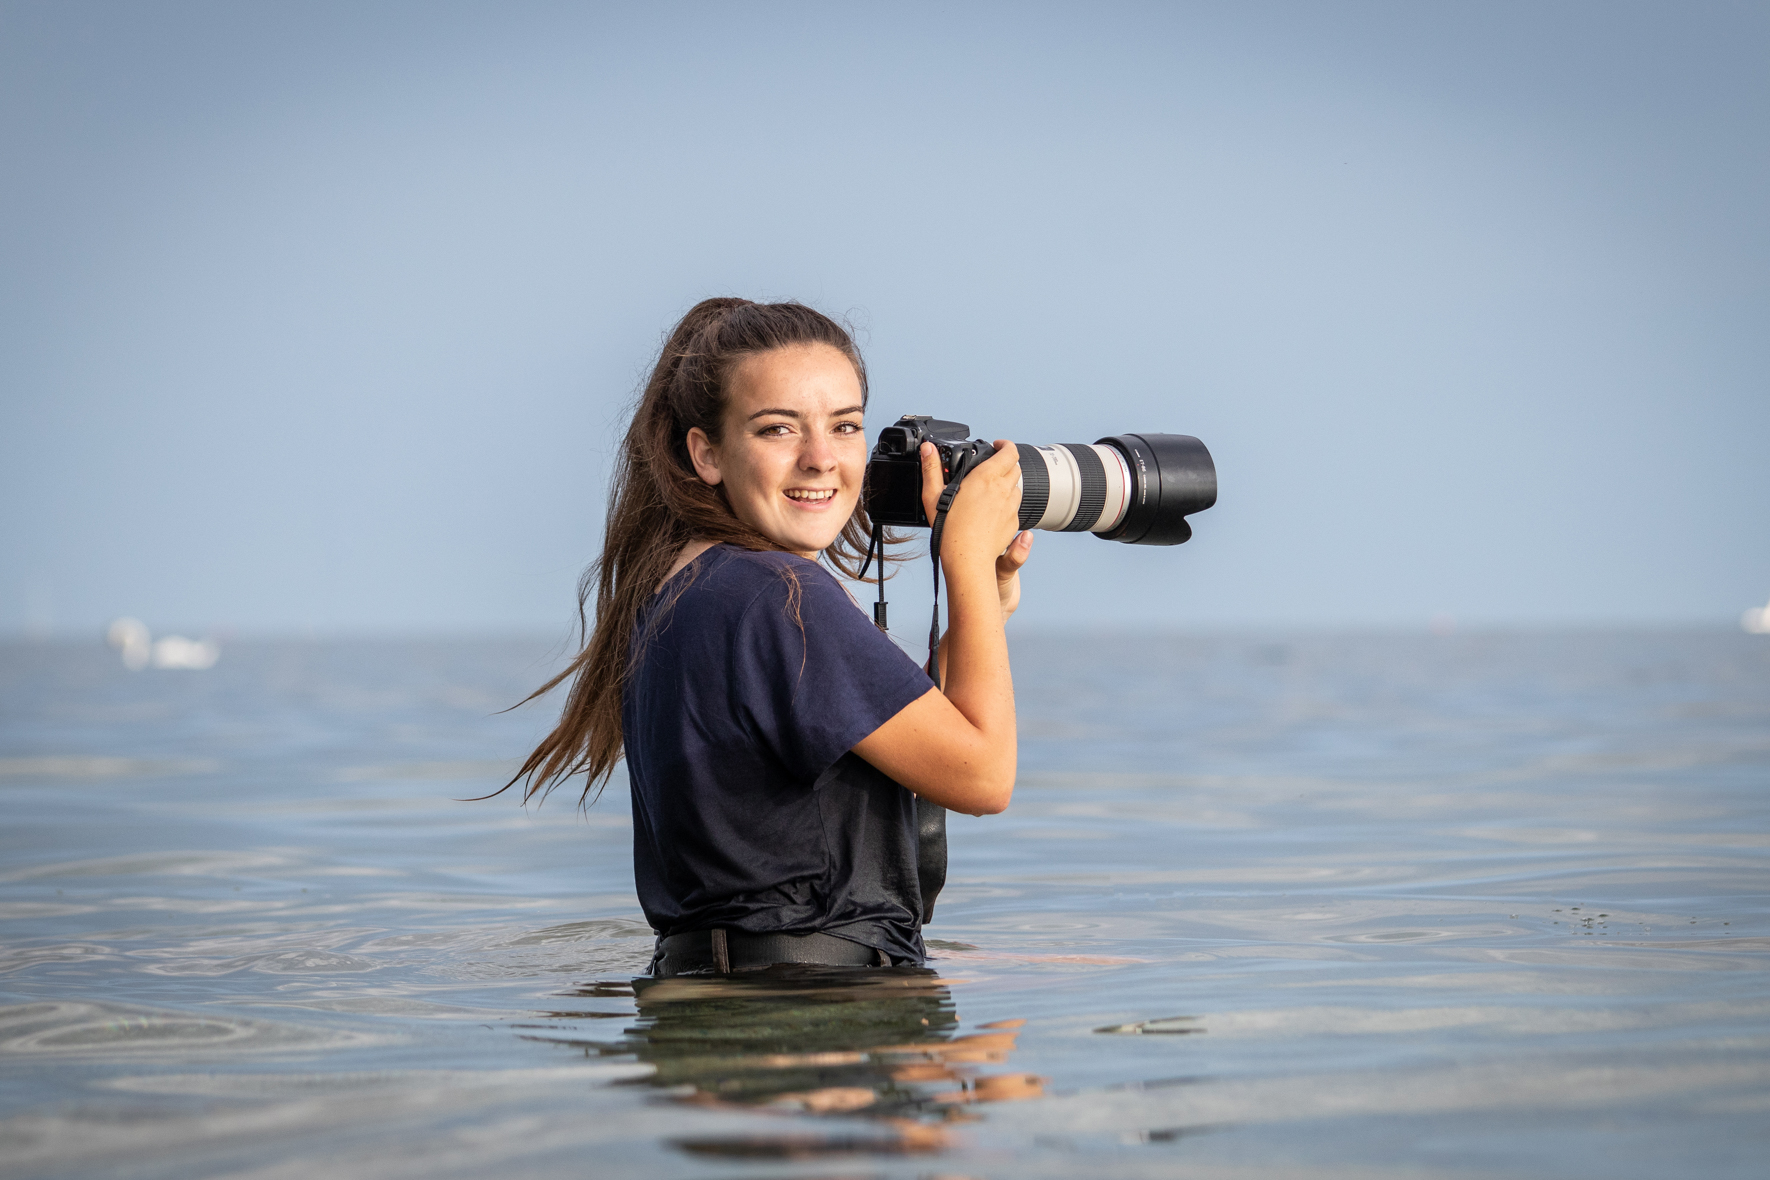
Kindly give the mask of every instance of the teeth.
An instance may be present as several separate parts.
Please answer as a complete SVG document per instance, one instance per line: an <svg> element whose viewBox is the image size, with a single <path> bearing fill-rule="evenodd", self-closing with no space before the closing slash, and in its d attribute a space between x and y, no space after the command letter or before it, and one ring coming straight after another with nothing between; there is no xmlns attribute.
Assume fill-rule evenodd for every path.
<svg viewBox="0 0 1770 1180"><path fill-rule="evenodd" d="M834 489L816 490L805 490L796 489L785 491L787 496L796 500L807 501L819 501L831 498L834 494Z"/></svg>

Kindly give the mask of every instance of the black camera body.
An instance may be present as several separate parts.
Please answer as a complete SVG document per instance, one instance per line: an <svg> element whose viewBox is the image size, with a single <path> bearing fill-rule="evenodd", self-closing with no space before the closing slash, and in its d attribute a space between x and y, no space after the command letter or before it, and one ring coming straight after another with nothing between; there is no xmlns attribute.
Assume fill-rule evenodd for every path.
<svg viewBox="0 0 1770 1180"><path fill-rule="evenodd" d="M1021 528L1091 533L1128 544L1177 545L1191 538L1191 528L1185 517L1213 506L1218 491L1214 463L1203 443L1191 436L1167 434L1126 434L1099 439L1095 444L1017 445L1022 478ZM876 524L903 527L929 527L922 503L921 443L935 444L946 484L960 483L969 469L995 452L991 443L970 437L967 425L922 415L906 415L881 431L868 464L864 494L867 513Z"/></svg>
<svg viewBox="0 0 1770 1180"><path fill-rule="evenodd" d="M969 426L924 415L905 415L895 424L882 429L868 464L866 476L866 508L873 521L889 526L929 527L921 496L922 483L921 442L933 442L939 454L945 483L956 483L970 467L994 452L991 444L969 438Z"/></svg>

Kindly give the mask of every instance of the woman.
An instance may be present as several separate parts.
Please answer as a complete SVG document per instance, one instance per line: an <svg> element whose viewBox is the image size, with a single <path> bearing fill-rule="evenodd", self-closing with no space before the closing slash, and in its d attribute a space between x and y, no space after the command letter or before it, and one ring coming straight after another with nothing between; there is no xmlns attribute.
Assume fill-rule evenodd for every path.
<svg viewBox="0 0 1770 1180"><path fill-rule="evenodd" d="M1007 807L1015 778L1015 717L1004 624L1016 604L1031 535L1018 532L1018 457L1008 443L967 475L947 514L942 549L950 629L940 648L945 693L864 615L819 559L854 577L869 525L859 501L866 462L864 365L850 336L830 318L797 303L761 304L731 298L702 301L671 331L641 398L614 473L603 552L580 588L580 613L594 586L595 624L579 657L535 695L574 679L560 722L522 766L529 797L580 771L600 785L624 755L632 792L636 884L643 909L659 937L653 975L781 963L919 964L923 957L916 864L915 796L974 815ZM930 519L943 482L933 446L923 446L924 493Z"/></svg>

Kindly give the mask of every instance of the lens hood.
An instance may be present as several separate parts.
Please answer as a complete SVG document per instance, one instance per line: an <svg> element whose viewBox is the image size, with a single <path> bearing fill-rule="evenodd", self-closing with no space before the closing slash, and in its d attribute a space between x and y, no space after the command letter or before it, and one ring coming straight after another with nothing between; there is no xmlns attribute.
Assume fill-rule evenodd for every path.
<svg viewBox="0 0 1770 1180"><path fill-rule="evenodd" d="M1097 445L1111 445L1124 456L1132 476L1133 488L1125 517L1115 529L1095 535L1129 544L1179 545L1193 535L1185 516L1210 508L1217 499L1216 471L1209 451L1197 437L1172 434L1127 434L1097 439Z"/></svg>

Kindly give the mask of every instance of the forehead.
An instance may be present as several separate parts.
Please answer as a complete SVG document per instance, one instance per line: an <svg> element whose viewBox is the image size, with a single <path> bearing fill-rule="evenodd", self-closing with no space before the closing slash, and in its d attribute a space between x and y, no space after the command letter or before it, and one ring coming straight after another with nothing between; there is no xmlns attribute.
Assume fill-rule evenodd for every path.
<svg viewBox="0 0 1770 1180"><path fill-rule="evenodd" d="M861 405L863 400L859 379L851 362L841 351L824 343L788 346L750 355L733 367L728 392L730 409L744 416L769 408L832 413Z"/></svg>

